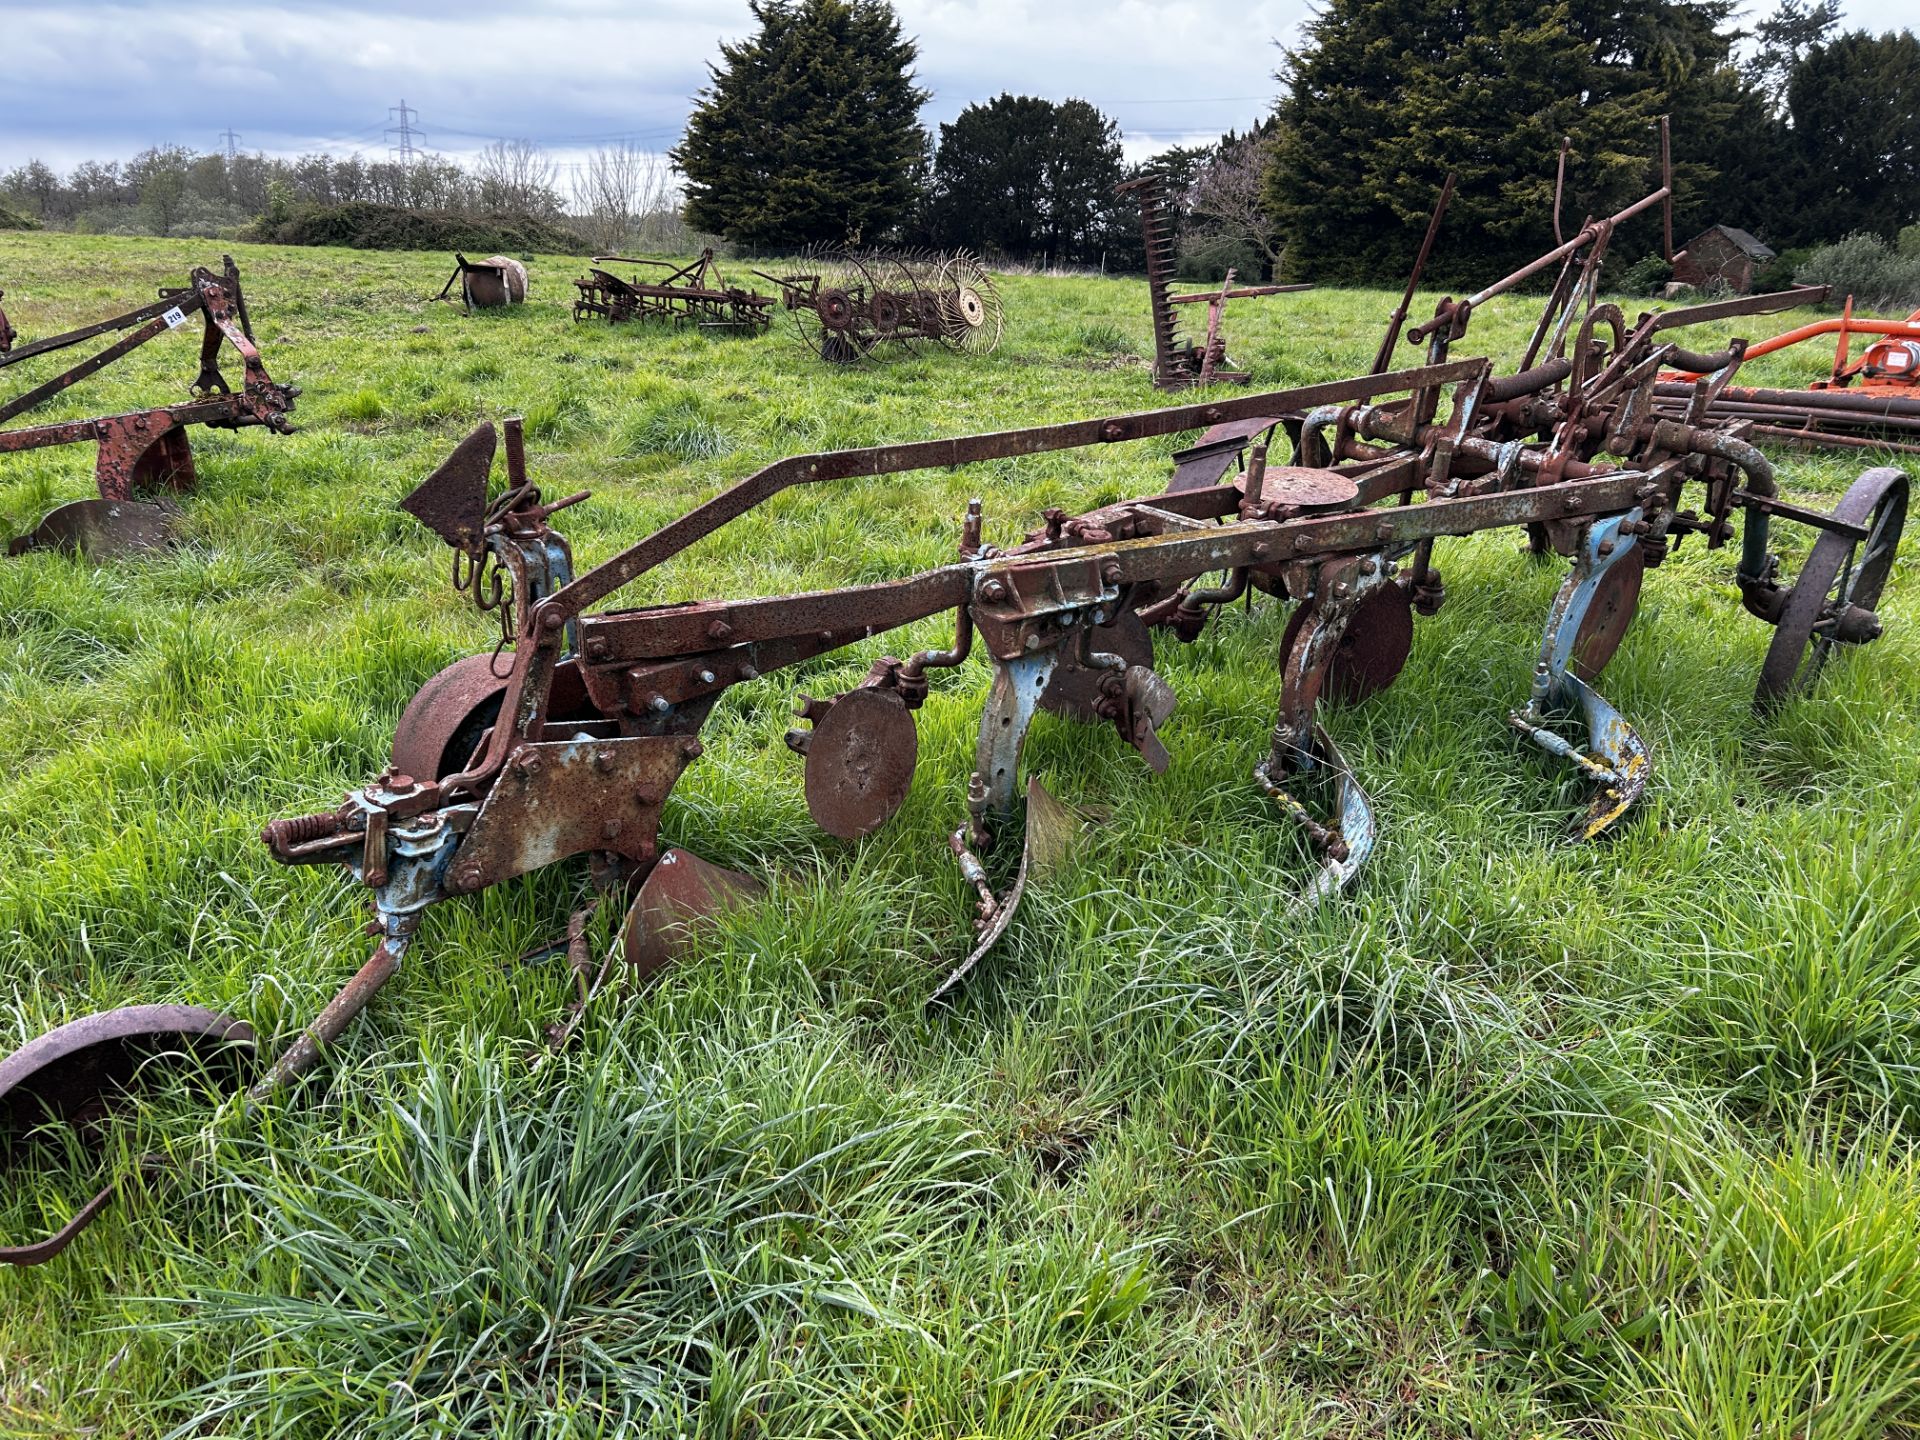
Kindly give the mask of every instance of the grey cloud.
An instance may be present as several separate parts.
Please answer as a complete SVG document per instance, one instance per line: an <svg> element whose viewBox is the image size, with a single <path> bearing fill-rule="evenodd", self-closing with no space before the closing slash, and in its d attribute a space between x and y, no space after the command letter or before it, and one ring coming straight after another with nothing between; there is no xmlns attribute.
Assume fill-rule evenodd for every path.
<svg viewBox="0 0 1920 1440"><path fill-rule="evenodd" d="M208 12L167 0L69 0L56 4L7 0L3 35L8 104L0 112L0 166L37 154L62 165L90 155L122 155L155 141L209 148L228 124L243 133L244 144L281 152L312 148L384 150L388 107L404 98L418 110L426 144L458 154L497 136L524 136L568 151L622 134L661 149L676 137L721 39L745 34L752 21L744 0L543 0L393 0L389 3L270 0ZM967 103L1006 91L1088 99L1118 119L1135 154L1165 141L1203 137L1256 121L1274 95L1275 38L1290 38L1308 12L1308 0L898 0L904 27L920 41L920 78L935 95L927 119L948 121ZM1910 0L1848 0L1849 23L1885 28L1906 21Z"/></svg>

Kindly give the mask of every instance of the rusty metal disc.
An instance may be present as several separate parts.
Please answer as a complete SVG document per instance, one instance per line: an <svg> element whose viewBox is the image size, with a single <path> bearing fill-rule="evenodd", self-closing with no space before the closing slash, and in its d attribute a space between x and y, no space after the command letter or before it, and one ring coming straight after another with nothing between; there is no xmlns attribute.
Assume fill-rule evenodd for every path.
<svg viewBox="0 0 1920 1440"><path fill-rule="evenodd" d="M810 815L827 832L844 840L854 840L876 831L892 817L906 797L917 760L917 730L912 716L896 693L865 687L838 697L808 738L805 766L805 796Z"/></svg>
<svg viewBox="0 0 1920 1440"><path fill-rule="evenodd" d="M1041 699L1042 707L1057 715L1087 723L1100 723L1104 718L1097 709L1107 671L1078 665L1075 660L1076 648L1065 650ZM1093 628L1088 647L1096 652L1115 654L1126 660L1128 667L1153 667L1154 651L1150 630L1133 610L1122 611L1112 625Z"/></svg>
<svg viewBox="0 0 1920 1440"><path fill-rule="evenodd" d="M391 751L394 771L421 780L437 781L462 770L497 717L511 671L512 655L471 655L439 671L418 690L396 724ZM575 661L567 660L555 669L548 705L549 723L596 717Z"/></svg>
<svg viewBox="0 0 1920 1440"><path fill-rule="evenodd" d="M830 330L844 330L850 327L853 321L854 309L852 302L846 291L838 288L829 288L821 291L816 301L816 309L823 325Z"/></svg>
<svg viewBox="0 0 1920 1440"><path fill-rule="evenodd" d="M190 1005L138 1005L87 1015L41 1035L0 1062L0 1152L50 1119L83 1128L104 1119L113 1104L156 1059L165 1058L202 1065L214 1060L235 1064L252 1055L255 1035L247 1024L231 1017Z"/></svg>
<svg viewBox="0 0 1920 1440"><path fill-rule="evenodd" d="M739 872L713 864L688 851L669 847L651 871L629 909L623 925L623 954L642 980L664 968L689 946L693 929L704 919L763 896L765 883Z"/></svg>
<svg viewBox="0 0 1920 1440"><path fill-rule="evenodd" d="M94 561L163 550L170 545L174 512L166 507L145 502L94 498L71 502L53 509L29 532L13 539L7 548L10 556L38 549L52 549L80 555Z"/></svg>
<svg viewBox="0 0 1920 1440"><path fill-rule="evenodd" d="M1387 689L1395 682L1410 653L1414 626L1411 597L1404 587L1394 583L1374 590L1357 605L1329 660L1322 697L1343 703L1357 703ZM1296 608L1284 632L1279 653L1290 655L1308 610L1305 605Z"/></svg>
<svg viewBox="0 0 1920 1440"><path fill-rule="evenodd" d="M509 670L509 659L481 653L453 663L429 679L408 704L396 726L391 751L394 770L421 780L436 781L459 771L470 758L481 737L497 717L508 678L493 673L496 663L503 672Z"/></svg>
<svg viewBox="0 0 1920 1440"><path fill-rule="evenodd" d="M1638 543L1633 543L1630 553L1613 562L1603 574L1573 640L1570 659L1571 668L1583 681L1592 682L1605 668L1623 640L1636 611L1645 571L1644 553Z"/></svg>
<svg viewBox="0 0 1920 1440"><path fill-rule="evenodd" d="M1300 513L1311 514L1343 509L1352 506L1358 497L1358 488L1354 480L1333 470L1306 466L1270 465L1265 468L1261 491L1262 500ZM1247 478L1243 472L1235 483L1244 492Z"/></svg>

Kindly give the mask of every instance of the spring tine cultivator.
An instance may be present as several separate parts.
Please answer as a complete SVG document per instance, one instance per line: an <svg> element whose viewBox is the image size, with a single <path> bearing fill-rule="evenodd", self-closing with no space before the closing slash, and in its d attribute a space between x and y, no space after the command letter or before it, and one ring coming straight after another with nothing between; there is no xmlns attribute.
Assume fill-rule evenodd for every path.
<svg viewBox="0 0 1920 1440"><path fill-rule="evenodd" d="M255 343L237 268L229 256L221 273L195 268L186 287L161 290L159 300L128 313L70 332L16 346L0 358L0 369L122 330L131 333L61 373L0 404L0 425L56 396L154 338L187 325L196 312L203 318L199 371L190 388L194 399L138 412L0 431L0 455L90 440L97 445L95 474L98 497L56 507L29 532L10 541L9 555L37 548L71 549L98 559L166 544L173 510L168 504L136 500L137 490L190 491L197 480L187 428L195 423L228 430L260 425L284 435L293 429L287 418L299 389L271 381ZM221 346L230 344L243 358L242 388L235 393L219 369Z"/></svg>
<svg viewBox="0 0 1920 1440"><path fill-rule="evenodd" d="M693 262L680 268L664 261L613 256L595 256L589 275L574 282L580 293L573 310L575 321L594 314L616 323L634 319L654 319L678 324L693 323L702 327L754 331L766 330L772 323L773 298L725 283L709 247ZM646 266L665 273L646 278L623 279L604 267L615 265Z"/></svg>
<svg viewBox="0 0 1920 1440"><path fill-rule="evenodd" d="M1158 388L1173 390L1214 383L1246 383L1251 373L1236 369L1228 358L1222 325L1224 306L1229 299L1252 298L1312 289L1306 284L1247 286L1235 287L1233 270L1229 269L1219 290L1174 295L1175 261L1172 220L1167 211L1161 176L1151 174L1118 185L1117 192L1136 196L1141 217L1155 345L1154 382ZM1177 306L1200 303L1207 305L1205 336L1197 343L1185 339Z"/></svg>
<svg viewBox="0 0 1920 1440"><path fill-rule="evenodd" d="M977 258L966 252L896 252L828 247L811 251L782 273L753 272L779 289L782 303L808 347L831 364L852 364L871 358L883 344L912 352L922 343L935 344L964 355L983 356L997 348L1003 328L1003 308L994 281Z"/></svg>

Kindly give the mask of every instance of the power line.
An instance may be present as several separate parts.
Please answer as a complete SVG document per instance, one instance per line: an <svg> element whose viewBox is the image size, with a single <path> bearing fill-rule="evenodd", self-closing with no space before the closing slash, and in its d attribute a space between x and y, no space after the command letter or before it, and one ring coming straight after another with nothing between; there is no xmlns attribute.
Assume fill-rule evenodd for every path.
<svg viewBox="0 0 1920 1440"><path fill-rule="evenodd" d="M236 158L238 142L241 136L230 127L218 133L218 138L225 140L225 157L230 162Z"/></svg>
<svg viewBox="0 0 1920 1440"><path fill-rule="evenodd" d="M389 145L390 156L405 168L411 168L419 158L419 153L414 141L416 130L412 122L418 118L418 111L411 108L403 98L398 107L389 107L389 121L398 115L398 124L387 128L385 133L390 137L397 135L398 141Z"/></svg>

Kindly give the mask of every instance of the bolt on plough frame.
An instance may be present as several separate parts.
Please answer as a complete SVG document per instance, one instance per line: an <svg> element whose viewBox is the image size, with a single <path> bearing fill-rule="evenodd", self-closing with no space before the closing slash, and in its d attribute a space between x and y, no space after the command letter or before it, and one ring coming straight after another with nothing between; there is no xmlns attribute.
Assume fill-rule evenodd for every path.
<svg viewBox="0 0 1920 1440"><path fill-rule="evenodd" d="M282 435L294 429L288 418L300 389L272 382L254 340L238 270L229 256L221 272L194 268L185 287L162 289L156 302L74 331L10 347L11 332L0 315L0 369L110 333L131 332L90 357L0 405L0 426L59 394L151 340L186 325L196 312L203 317L199 372L190 387L192 400L123 414L0 431L0 456L88 440L97 443L95 474L98 497L58 506L7 547L11 556L42 547L74 550L99 559L166 545L174 513L171 505L135 499L136 491L166 489L178 494L193 489L197 479L187 427L197 424L226 429L262 426ZM232 345L244 364L241 390L234 392L219 368L222 345Z"/></svg>
<svg viewBox="0 0 1920 1440"><path fill-rule="evenodd" d="M915 622L950 615L952 644L876 661L851 691L801 706L811 729L792 731L811 815L831 834L854 841L886 824L904 799L918 758L915 719L934 672L979 658L991 672L971 773L957 789L949 849L980 904L969 950L929 984L929 999L948 997L1009 927L1031 875L1070 839L1075 818L1022 769L1022 744L1038 709L1111 728L1157 772L1171 762L1161 738L1177 699L1155 665L1154 632L1193 642L1219 609L1255 589L1296 606L1282 637L1275 722L1249 780L1318 857L1300 903L1317 903L1354 879L1376 841L1376 809L1318 713L1323 694L1356 702L1391 685L1408 657L1415 620L1446 601L1435 552L1444 539L1513 526L1570 563L1546 618L1531 685L1508 717L1514 730L1585 777L1592 793L1571 834L1589 840L1617 825L1650 780L1651 751L1596 685L1632 618L1643 576L1690 533L1716 548L1741 531L1736 578L1746 609L1776 629L1755 701L1763 708L1808 685L1831 650L1877 637L1876 606L1904 525L1908 477L1890 468L1867 471L1830 515L1782 501L1770 462L1732 425L1660 417L1652 401L1662 368L1697 369L1700 411L1739 366L1740 342L1702 356L1661 337L1678 326L1764 310L1774 297L1625 318L1591 296L1599 250L1624 213L1591 226L1523 274L1566 261L1520 373L1497 377L1487 359L1449 357L1473 307L1518 278L1441 309L1421 333L1431 363L1283 391L1016 430L790 457L766 466L582 574L551 518L587 495L545 501L529 477L518 422L506 422L506 489L487 498L500 436L480 426L402 504L455 550L454 584L500 620L502 647L458 662L425 684L397 724L390 766L335 809L267 824L262 839L280 862L340 866L369 891L378 941L368 961L251 1088L257 1103L310 1067L398 969L427 909L574 857L586 857L600 897L627 907L618 945L596 966L586 940L591 908L572 915L565 946L577 991L548 1038L563 1044L620 954L646 976L686 945L690 921L757 892L756 882L661 843L661 819L673 785L702 754L702 724L726 689ZM960 523L956 562L899 579L802 594L603 609L617 593L782 493L804 486L1150 440L1200 430L1163 492L1074 515L1048 509L1043 525L1003 549L987 544L978 500ZM240 1022L198 1010L174 1018L143 1007L78 1020L35 1041L0 1068L0 1108L72 1114L91 1105L99 1057L142 1053L170 1033L188 1054L252 1043ZM1767 539L1775 516L1821 532L1794 584L1784 584ZM104 1206L111 1184L53 1238L0 1256L23 1263L49 1258Z"/></svg>

